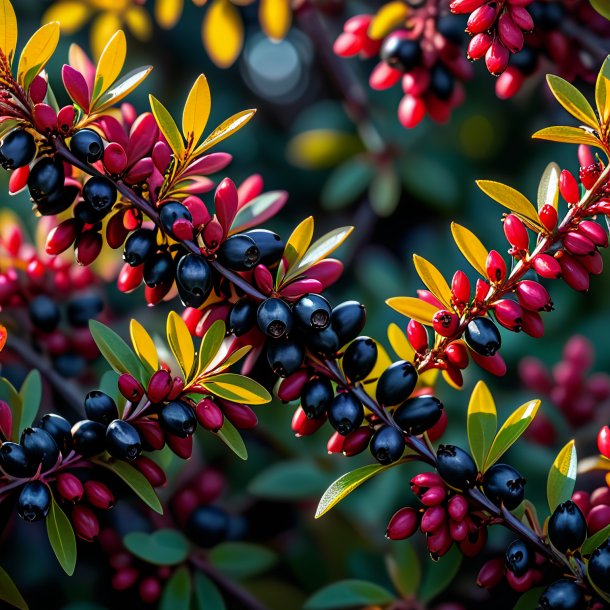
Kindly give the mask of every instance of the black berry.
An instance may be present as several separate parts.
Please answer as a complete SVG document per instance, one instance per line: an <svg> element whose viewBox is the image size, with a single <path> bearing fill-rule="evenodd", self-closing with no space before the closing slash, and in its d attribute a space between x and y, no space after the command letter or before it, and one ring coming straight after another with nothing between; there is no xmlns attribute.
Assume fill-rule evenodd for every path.
<svg viewBox="0 0 610 610"><path fill-rule="evenodd" d="M330 380L325 377L309 380L305 385L301 393L301 406L308 418L313 419L318 417L325 413L334 397L334 391Z"/></svg>
<svg viewBox="0 0 610 610"><path fill-rule="evenodd" d="M63 417L59 415L50 413L43 416L39 421L38 426L50 434L54 439L62 454L65 455L72 449L71 423Z"/></svg>
<svg viewBox="0 0 610 610"><path fill-rule="evenodd" d="M538 608L541 610L581 610L586 607L585 599L583 590L573 581L566 579L560 579L547 587L541 595Z"/></svg>
<svg viewBox="0 0 610 610"><path fill-rule="evenodd" d="M329 326L324 330L307 333L305 339L307 345L311 350L328 356L333 355L339 350L340 344L340 340L338 335L333 328Z"/></svg>
<svg viewBox="0 0 610 610"><path fill-rule="evenodd" d="M31 522L39 521L47 516L52 499L48 486L40 481L31 481L25 484L19 496L17 511L19 516L26 521Z"/></svg>
<svg viewBox="0 0 610 610"><path fill-rule="evenodd" d="M179 401L173 401L164 406L159 413L159 422L164 430L178 437L185 438L193 434L196 428L197 420L193 409L186 403Z"/></svg>
<svg viewBox="0 0 610 610"><path fill-rule="evenodd" d="M205 548L210 548L225 540L229 529L230 523L229 515L223 510L214 506L200 506L192 512L187 522L186 530L190 538L198 545Z"/></svg>
<svg viewBox="0 0 610 610"><path fill-rule="evenodd" d="M32 462L28 454L20 444L8 441L1 444L0 451L0 466L5 473L16 478L28 478L34 475L37 469L37 464Z"/></svg>
<svg viewBox="0 0 610 610"><path fill-rule="evenodd" d="M27 454L31 462L37 466L41 464L41 472L45 472L57 464L59 456L59 448L53 437L44 429L36 427L26 427L21 434L20 442Z"/></svg>
<svg viewBox="0 0 610 610"><path fill-rule="evenodd" d="M256 245L260 253L260 263L268 267L271 267L280 261L284 250L284 243L279 235L271 231L263 229L256 229L245 232L244 234L252 239Z"/></svg>
<svg viewBox="0 0 610 610"><path fill-rule="evenodd" d="M116 419L108 425L106 432L106 448L112 456L119 459L132 460L138 456L141 450L141 441L138 431L129 423L120 419Z"/></svg>
<svg viewBox="0 0 610 610"><path fill-rule="evenodd" d="M328 408L328 415L329 421L334 429L340 434L344 436L357 428L362 424L364 417L364 409L362 404L351 392L342 392L335 397Z"/></svg>
<svg viewBox="0 0 610 610"><path fill-rule="evenodd" d="M448 100L452 95L454 88L454 77L444 65L439 62L434 67L431 72L430 90L441 100Z"/></svg>
<svg viewBox="0 0 610 610"><path fill-rule="evenodd" d="M421 48L418 40L409 40L398 34L390 34L384 41L380 51L380 58L392 67L404 71L408 71L414 68L421 60Z"/></svg>
<svg viewBox="0 0 610 610"><path fill-rule="evenodd" d="M403 431L413 435L417 435L421 434L436 424L442 415L443 403L435 397L430 395L424 395L411 398L398 407L394 413L394 419Z"/></svg>
<svg viewBox="0 0 610 610"><path fill-rule="evenodd" d="M181 257L176 268L176 281L180 298L184 306L197 308L204 304L212 289L212 276L209 264L201 255L190 253Z"/></svg>
<svg viewBox="0 0 610 610"><path fill-rule="evenodd" d="M461 491L473 487L476 482L478 471L475 463L470 454L458 447L453 445L442 445L441 443L437 451L437 462L436 466L439 474L449 485Z"/></svg>
<svg viewBox="0 0 610 610"><path fill-rule="evenodd" d="M218 261L233 271L246 271L255 267L260 262L260 252L254 240L250 237L244 234L237 234L224 241L218 250Z"/></svg>
<svg viewBox="0 0 610 610"><path fill-rule="evenodd" d="M42 215L54 215L59 214L71 206L80 192L80 188L74 185L69 185L59 189L48 197L36 201L35 210ZM73 214L78 218L76 214L76 206Z"/></svg>
<svg viewBox="0 0 610 610"><path fill-rule="evenodd" d="M27 183L30 195L34 201L38 202L56 193L63 188L65 176L63 162L58 158L44 157L35 164L30 172Z"/></svg>
<svg viewBox="0 0 610 610"><path fill-rule="evenodd" d="M245 297L237 301L233 306L230 312L228 320L228 330L237 336L240 336L251 330L256 323L257 319L257 305L251 300Z"/></svg>
<svg viewBox="0 0 610 610"><path fill-rule="evenodd" d="M330 324L331 310L331 306L325 298L317 294L306 294L297 301L293 308L294 317L299 327L306 331L314 329L319 330L326 328Z"/></svg>
<svg viewBox="0 0 610 610"><path fill-rule="evenodd" d="M405 443L403 434L398 430L391 426L382 426L374 434L370 442L370 450L373 456L381 464L389 464L400 459L404 451Z"/></svg>
<svg viewBox="0 0 610 610"><path fill-rule="evenodd" d="M85 201L94 209L100 212L108 212L117 199L117 190L113 183L107 178L100 176L96 176L89 179L85 184L82 191L82 195Z"/></svg>
<svg viewBox="0 0 610 610"><path fill-rule="evenodd" d="M174 261L171 255L168 251L160 251L146 259L144 264L143 275L146 285L152 288L158 286L167 284L173 281L175 270Z"/></svg>
<svg viewBox="0 0 610 610"><path fill-rule="evenodd" d="M604 544L599 547L592 553L588 563L587 569L588 577L601 591L610 592L610 542L607 540Z"/></svg>
<svg viewBox="0 0 610 610"><path fill-rule="evenodd" d="M490 500L496 504L502 503L508 510L513 510L523 501L526 481L516 469L509 465L500 463L494 465L485 472L483 478L483 490L485 494Z"/></svg>
<svg viewBox="0 0 610 610"><path fill-rule="evenodd" d="M366 319L366 314L364 305L356 301L347 301L335 307L332 312L331 319L331 323L334 330L338 335L340 346L344 345L358 336L364 326Z"/></svg>
<svg viewBox="0 0 610 610"><path fill-rule="evenodd" d="M413 364L407 361L399 361L390 365L381 375L377 384L376 395L377 401L381 404L387 406L397 405L407 399L412 393L415 388L418 377L417 372Z"/></svg>
<svg viewBox="0 0 610 610"><path fill-rule="evenodd" d="M156 238L156 231L149 229L138 229L131 234L125 242L123 258L132 267L138 266L144 263L156 250L157 245Z"/></svg>
<svg viewBox="0 0 610 610"><path fill-rule="evenodd" d="M292 312L289 306L282 300L278 298L268 298L260 304L257 313L257 320L260 330L272 338L279 338L287 334L292 330L293 322Z"/></svg>
<svg viewBox="0 0 610 610"><path fill-rule="evenodd" d="M94 163L102 158L104 150L102 138L94 130L88 129L81 129L72 136L70 143L70 151L80 160L87 163Z"/></svg>
<svg viewBox="0 0 610 610"><path fill-rule="evenodd" d="M286 377L299 369L303 362L304 358L304 350L302 346L299 342L289 339L282 339L269 342L267 346L267 357L269 365L275 374L281 377Z"/></svg>
<svg viewBox="0 0 610 610"><path fill-rule="evenodd" d="M60 322L61 314L57 305L53 299L45 295L39 295L31 300L28 307L29 316L32 323L37 329L46 332L51 332L55 330Z"/></svg>
<svg viewBox="0 0 610 610"><path fill-rule="evenodd" d="M67 352L53 358L53 364L57 372L64 377L68 378L72 378L80 376L84 372L86 365L85 359L80 355L73 352Z"/></svg>
<svg viewBox="0 0 610 610"><path fill-rule="evenodd" d="M118 418L118 410L115 400L107 394L98 390L93 390L86 395L84 403L86 415L88 419L98 422L107 426L112 421Z"/></svg>
<svg viewBox="0 0 610 610"><path fill-rule="evenodd" d="M505 568L517 576L522 576L530 567L533 558L531 553L525 543L520 540L516 540L511 543L507 549L505 557Z"/></svg>
<svg viewBox="0 0 610 610"><path fill-rule="evenodd" d="M349 380L353 382L364 379L370 374L374 367L378 356L378 350L377 345L373 339L369 337L358 337L347 347L342 359L342 367L345 374Z"/></svg>
<svg viewBox="0 0 610 610"><path fill-rule="evenodd" d="M185 220L192 223L192 216L188 209L182 203L175 201L171 201L164 204L160 209L159 216L162 226L167 233L172 234L173 232L173 227L176 221Z"/></svg>
<svg viewBox="0 0 610 610"><path fill-rule="evenodd" d="M83 328L88 326L90 320L95 318L102 312L104 305L102 299L97 295L92 294L75 298L68 303L67 310L67 314L68 320L72 326Z"/></svg>
<svg viewBox="0 0 610 610"><path fill-rule="evenodd" d="M81 200L74 206L73 213L75 218L85 224L95 224L103 220L107 213L107 209L97 209L93 207L89 201Z"/></svg>
<svg viewBox="0 0 610 610"><path fill-rule="evenodd" d="M11 132L4 138L0 147L0 165L7 170L12 170L29 164L33 159L36 153L36 145L32 134L24 130L16 129Z"/></svg>
<svg viewBox="0 0 610 610"><path fill-rule="evenodd" d="M72 429L72 433L74 448L75 452L85 457L91 457L105 451L105 440L106 426L98 422L90 420L81 420L73 425Z"/></svg>
<svg viewBox="0 0 610 610"><path fill-rule="evenodd" d="M548 525L548 535L551 542L560 552L565 553L569 551L574 551L580 548L587 536L587 523L584 516L576 504L573 501L569 500L558 505L550 518Z"/></svg>
<svg viewBox="0 0 610 610"><path fill-rule="evenodd" d="M493 356L501 348L501 336L499 331L493 321L486 317L477 317L469 322L464 333L464 338L467 344L474 352L487 357Z"/></svg>

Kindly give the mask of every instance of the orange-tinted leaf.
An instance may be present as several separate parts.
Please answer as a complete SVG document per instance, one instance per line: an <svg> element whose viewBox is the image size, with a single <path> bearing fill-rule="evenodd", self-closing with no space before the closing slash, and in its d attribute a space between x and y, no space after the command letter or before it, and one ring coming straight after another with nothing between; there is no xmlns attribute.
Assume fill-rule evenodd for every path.
<svg viewBox="0 0 610 610"><path fill-rule="evenodd" d="M45 25L35 32L26 44L21 54L18 66L17 75L18 81L26 90L34 79L42 70L53 54L58 44L60 33L59 22L53 22Z"/></svg>
<svg viewBox="0 0 610 610"><path fill-rule="evenodd" d="M155 19L162 28L170 29L176 25L182 13L184 2L183 0L156 0L154 10Z"/></svg>
<svg viewBox="0 0 610 610"><path fill-rule="evenodd" d="M452 309L451 301L452 295L448 284L438 269L431 263L422 257L414 254L413 257L415 267L418 274L426 286L448 309Z"/></svg>
<svg viewBox="0 0 610 610"><path fill-rule="evenodd" d="M398 312L408 317L427 325L431 325L434 314L438 311L437 307L414 297L393 297L385 301L389 306Z"/></svg>
<svg viewBox="0 0 610 610"><path fill-rule="evenodd" d="M244 35L241 17L236 7L228 0L213 0L204 17L202 28L202 37L205 48L212 61L219 67L224 68L231 66L241 51Z"/></svg>
<svg viewBox="0 0 610 610"><path fill-rule="evenodd" d="M133 318L130 323L130 332L132 344L137 355L144 365L148 367L151 372L156 371L159 367L159 361L157 351L154 342L148 333L140 323Z"/></svg>
<svg viewBox="0 0 610 610"><path fill-rule="evenodd" d="M464 256L468 261L483 277L487 277L486 268L486 261L488 253L486 249L476 235L466 228L456 223L452 223L451 230L455 241L458 247Z"/></svg>
<svg viewBox="0 0 610 610"><path fill-rule="evenodd" d="M387 331L388 339L393 350L400 359L412 362L415 354L415 352L407 339L406 335L398 325L392 322L388 327Z"/></svg>
<svg viewBox="0 0 610 610"><path fill-rule="evenodd" d="M182 122L182 128L184 136L191 147L197 144L203 132L208 121L211 105L211 97L207 79L202 73L197 79L190 91L184 108Z"/></svg>

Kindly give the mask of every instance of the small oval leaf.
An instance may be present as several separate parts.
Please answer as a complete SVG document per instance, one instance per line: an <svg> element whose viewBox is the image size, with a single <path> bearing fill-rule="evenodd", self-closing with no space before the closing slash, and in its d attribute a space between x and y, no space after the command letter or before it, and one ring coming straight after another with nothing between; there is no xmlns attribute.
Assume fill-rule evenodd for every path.
<svg viewBox="0 0 610 610"><path fill-rule="evenodd" d="M155 371L159 368L159 361L157 351L154 342L148 333L140 323L133 318L130 323L130 333L132 344L137 355L142 363L149 369L151 373Z"/></svg>
<svg viewBox="0 0 610 610"><path fill-rule="evenodd" d="M599 129L597 118L593 109L582 93L574 86L565 80L557 76L548 74L547 77L547 83L553 94L558 101L565 109L569 113L578 120L595 129Z"/></svg>
<svg viewBox="0 0 610 610"><path fill-rule="evenodd" d="M574 489L577 473L577 455L574 440L570 440L562 449L557 456L549 472L547 480L547 496L548 504L552 514L559 504L570 499Z"/></svg>
<svg viewBox="0 0 610 610"><path fill-rule="evenodd" d="M433 295L446 306L449 311L453 309L451 304L452 294L449 286L439 270L431 263L419 255L414 254L413 259L416 270L423 282Z"/></svg>
<svg viewBox="0 0 610 610"><path fill-rule="evenodd" d="M343 580L324 587L312 595L305 603L304 610L328 610L376 605L386 605L395 599L394 595L379 585L370 582L359 580Z"/></svg>
<svg viewBox="0 0 610 610"><path fill-rule="evenodd" d="M535 225L539 224L538 214L532 203L523 194L509 186L498 182L486 180L478 180L476 183L482 191L497 202L506 207L513 212L518 214L530 220Z"/></svg>
<svg viewBox="0 0 610 610"><path fill-rule="evenodd" d="M393 297L386 300L386 304L396 311L421 323L427 325L431 325L434 314L438 311L438 307L414 297Z"/></svg>
<svg viewBox="0 0 610 610"><path fill-rule="evenodd" d="M479 470L483 469L488 453L491 448L497 429L497 411L493 397L487 386L483 381L479 381L476 385L471 395L468 408L467 423L467 430L470 450Z"/></svg>
<svg viewBox="0 0 610 610"><path fill-rule="evenodd" d="M476 235L468 229L456 223L452 223L451 228L452 234L455 242L461 252L467 260L483 277L487 277L486 266L486 261L488 254L487 250Z"/></svg>
<svg viewBox="0 0 610 610"><path fill-rule="evenodd" d="M75 570L77 552L75 535L70 521L56 502L52 497L51 505L46 520L46 527L49 540L53 550L62 568L67 574L71 576Z"/></svg>

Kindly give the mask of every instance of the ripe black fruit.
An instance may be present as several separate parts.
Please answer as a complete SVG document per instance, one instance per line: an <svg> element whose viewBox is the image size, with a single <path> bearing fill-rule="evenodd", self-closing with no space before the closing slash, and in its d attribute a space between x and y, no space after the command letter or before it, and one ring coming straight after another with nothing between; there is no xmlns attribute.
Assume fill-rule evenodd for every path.
<svg viewBox="0 0 610 610"><path fill-rule="evenodd" d="M587 523L584 516L576 504L573 501L569 500L558 505L550 518L548 525L548 536L553 545L562 553L578 550L585 540L587 535Z"/></svg>
<svg viewBox="0 0 610 610"><path fill-rule="evenodd" d="M271 231L263 229L256 229L243 233L254 241L260 252L260 263L268 267L270 267L279 262L283 253L285 244L279 235Z"/></svg>
<svg viewBox="0 0 610 610"><path fill-rule="evenodd" d="M30 195L34 201L38 202L58 192L63 187L65 176L63 162L58 158L44 157L35 164L30 172L27 183Z"/></svg>
<svg viewBox="0 0 610 610"><path fill-rule="evenodd" d="M340 340L338 335L333 328L330 326L325 329L318 331L311 332L306 334L305 339L307 345L311 350L328 356L333 355L339 350L340 344Z"/></svg>
<svg viewBox="0 0 610 610"><path fill-rule="evenodd" d="M353 382L361 380L367 377L373 369L377 360L378 352L377 345L373 339L363 336L355 339L346 349L342 360L342 367L345 374L349 380Z"/></svg>
<svg viewBox="0 0 610 610"><path fill-rule="evenodd" d="M154 254L147 259L144 264L143 275L146 285L152 288L160 285L164 285L173 281L175 270L174 261L171 255L168 251L162 251Z"/></svg>
<svg viewBox="0 0 610 610"><path fill-rule="evenodd" d="M96 209L87 201L81 199L74 207L73 213L75 218L85 224L95 224L102 221L107 214L107 210L104 209L100 210Z"/></svg>
<svg viewBox="0 0 610 610"><path fill-rule="evenodd" d="M328 408L334 396L334 391L330 380L325 377L309 380L305 385L301 393L301 406L308 418L313 419L318 417L324 413Z"/></svg>
<svg viewBox="0 0 610 610"><path fill-rule="evenodd" d="M164 430L178 437L185 438L193 434L196 428L197 420L193 409L186 403L179 401L173 401L164 406L159 413L159 422Z"/></svg>
<svg viewBox="0 0 610 610"><path fill-rule="evenodd" d="M542 594L539 600L538 608L541 610L581 610L586 607L585 599L583 590L573 581L566 579L560 579L547 587Z"/></svg>
<svg viewBox="0 0 610 610"><path fill-rule="evenodd" d="M459 490L464 490L473 487L476 482L478 471L475 463L470 454L458 447L453 445L442 445L441 443L437 451L437 470L440 476L451 486Z"/></svg>
<svg viewBox="0 0 610 610"><path fill-rule="evenodd" d="M267 357L269 365L275 374L281 377L286 377L298 370L302 364L304 359L304 349L300 342L289 339L280 339L268 343L267 348Z"/></svg>
<svg viewBox="0 0 610 610"><path fill-rule="evenodd" d="M81 129L72 136L70 143L70 150L80 160L87 163L94 163L102 158L104 150L102 139L97 132L90 129Z"/></svg>
<svg viewBox="0 0 610 610"><path fill-rule="evenodd" d="M421 60L421 48L419 42L415 40L409 40L398 34L394 34L389 36L385 39L380 51L380 58L392 67L404 71L408 71L414 68Z"/></svg>
<svg viewBox="0 0 610 610"><path fill-rule="evenodd" d="M501 336L499 331L493 321L486 317L476 317L468 323L464 335L465 340L467 344L472 350L481 355L488 357L493 356L501 348Z"/></svg>
<svg viewBox="0 0 610 610"><path fill-rule="evenodd" d="M282 300L278 298L268 298L259 305L257 313L257 320L260 330L272 338L279 338L287 334L292 330L293 322L292 312L289 306Z"/></svg>
<svg viewBox="0 0 610 610"><path fill-rule="evenodd" d="M0 165L7 170L12 170L29 164L34 158L36 151L36 145L32 134L24 130L16 129L8 134L3 140L0 146Z"/></svg>
<svg viewBox="0 0 610 610"><path fill-rule="evenodd" d="M344 345L358 336L364 326L366 319L366 314L364 305L356 301L347 301L335 307L332 312L331 319L331 323L334 330L338 335L340 346Z"/></svg>
<svg viewBox="0 0 610 610"><path fill-rule="evenodd" d="M344 436L357 428L362 424L364 417L364 409L362 404L351 392L344 392L337 395L332 401L328 409L328 415L329 421L334 429L340 434Z"/></svg>
<svg viewBox="0 0 610 610"><path fill-rule="evenodd" d="M128 264L133 267L141 265L155 252L157 247L156 238L156 231L149 229L138 229L131 234L127 239L125 243L123 257Z"/></svg>
<svg viewBox="0 0 610 610"><path fill-rule="evenodd" d="M73 204L74 201L80 192L80 188L73 185L69 185L60 189L48 197L38 200L33 208L42 215L55 215L64 211ZM78 218L76 214L76 206L73 214Z"/></svg>
<svg viewBox="0 0 610 610"><path fill-rule="evenodd" d="M33 522L40 520L47 516L51 502L51 493L47 485L38 480L32 481L25 484L19 496L17 511L19 516L26 521Z"/></svg>
<svg viewBox="0 0 610 610"><path fill-rule="evenodd" d="M496 504L502 503L508 510L513 510L521 503L524 497L526 481L516 469L506 464L499 463L494 465L486 471L483 477L483 490L485 494L490 500Z"/></svg>
<svg viewBox="0 0 610 610"><path fill-rule="evenodd" d="M37 466L41 463L41 472L45 472L56 465L59 455L59 448L53 437L44 429L36 427L26 427L21 434L20 442L27 454L31 462Z"/></svg>
<svg viewBox="0 0 610 610"><path fill-rule="evenodd" d="M67 352L53 358L53 365L57 372L64 377L69 378L74 378L79 376L83 373L86 366L86 363L83 357L73 352Z"/></svg>
<svg viewBox="0 0 610 610"><path fill-rule="evenodd" d="M522 576L530 567L533 558L531 553L525 543L520 540L516 540L511 543L507 549L505 557L505 568L517 576Z"/></svg>
<svg viewBox="0 0 610 610"><path fill-rule="evenodd" d="M412 397L398 407L394 413L394 419L402 430L410 434L417 435L421 434L436 424L442 415L443 403L435 397L430 395Z"/></svg>
<svg viewBox="0 0 610 610"><path fill-rule="evenodd" d="M25 450L20 444L12 442L3 442L0 448L0 466L5 473L13 477L20 478L28 478L34 475L37 469L37 464L33 463Z"/></svg>
<svg viewBox="0 0 610 610"><path fill-rule="evenodd" d="M33 325L39 330L46 332L51 332L56 329L60 321L61 314L59 308L51 297L44 295L39 295L31 300L28 307L29 315Z"/></svg>
<svg viewBox="0 0 610 610"><path fill-rule="evenodd" d="M330 324L331 310L331 306L325 298L317 294L306 294L297 301L293 308L293 314L298 325L304 330L321 330L325 328Z"/></svg>
<svg viewBox="0 0 610 610"><path fill-rule="evenodd" d="M415 388L417 382L418 376L413 364L407 361L399 361L390 365L381 375L377 384L376 395L377 401L381 404L387 406L397 405L407 399L412 393Z"/></svg>
<svg viewBox="0 0 610 610"><path fill-rule="evenodd" d="M257 320L257 305L251 300L246 297L242 298L234 304L230 312L228 322L228 330L237 336L240 336L251 330Z"/></svg>
<svg viewBox="0 0 610 610"><path fill-rule="evenodd" d="M113 183L107 178L100 176L96 176L89 179L85 184L82 191L82 195L85 201L94 209L100 212L108 212L116 200L117 194L117 190Z"/></svg>
<svg viewBox="0 0 610 610"><path fill-rule="evenodd" d="M381 464L389 464L398 460L403 454L405 446L404 438L400 431L391 426L383 426L376 431L371 440L370 445L370 451L377 461Z"/></svg>
<svg viewBox="0 0 610 610"><path fill-rule="evenodd" d="M129 423L120 419L116 419L108 425L106 432L106 448L112 456L119 459L134 460L139 454L141 450L141 440L138 431Z"/></svg>
<svg viewBox="0 0 610 610"><path fill-rule="evenodd" d="M610 592L610 541L607 541L596 549L592 554L588 562L587 571L589 579L602 591L607 593Z"/></svg>
<svg viewBox="0 0 610 610"><path fill-rule="evenodd" d="M459 18L452 14L438 17L436 24L436 31L451 42L457 45L461 45L463 40L463 36L465 25Z"/></svg>
<svg viewBox="0 0 610 610"><path fill-rule="evenodd" d="M39 421L38 426L49 433L54 439L62 454L65 455L72 449L72 443L71 424L62 416L55 414L45 414Z"/></svg>
<svg viewBox="0 0 610 610"><path fill-rule="evenodd" d="M92 294L73 299L68 303L67 310L67 314L68 320L73 327L86 327L91 319L95 319L102 311L104 305L102 299L97 295Z"/></svg>
<svg viewBox="0 0 610 610"><path fill-rule="evenodd" d="M239 234L230 237L224 241L218 250L218 261L233 271L246 271L255 267L260 262L260 252L254 240L250 237L244 234Z"/></svg>
<svg viewBox="0 0 610 610"><path fill-rule="evenodd" d="M84 403L86 415L88 419L98 422L107 426L109 423L118 418L118 410L115 400L107 394L98 390L93 390L86 395Z"/></svg>
<svg viewBox="0 0 610 610"><path fill-rule="evenodd" d="M218 507L212 506L200 506L192 512L187 522L186 530L190 538L198 545L205 548L210 548L225 540L229 529L230 523L229 515L225 511Z"/></svg>
<svg viewBox="0 0 610 610"><path fill-rule="evenodd" d="M91 457L104 451L105 447L105 440L106 426L98 422L88 420L82 420L74 424L72 428L72 434L75 452L85 457Z"/></svg>
<svg viewBox="0 0 610 610"><path fill-rule="evenodd" d="M192 216L188 209L182 203L175 201L171 201L164 204L160 209L159 216L162 226L167 233L172 234L174 223L179 220L185 220L192 223Z"/></svg>
<svg viewBox="0 0 610 610"><path fill-rule="evenodd" d="M209 264L201 255L190 253L181 257L176 268L176 279L179 295L182 302L185 306L197 308L204 304L212 289L212 276Z"/></svg>
<svg viewBox="0 0 610 610"><path fill-rule="evenodd" d="M448 100L452 95L454 88L454 77L444 65L439 62L434 67L431 72L430 88L439 99L444 100Z"/></svg>

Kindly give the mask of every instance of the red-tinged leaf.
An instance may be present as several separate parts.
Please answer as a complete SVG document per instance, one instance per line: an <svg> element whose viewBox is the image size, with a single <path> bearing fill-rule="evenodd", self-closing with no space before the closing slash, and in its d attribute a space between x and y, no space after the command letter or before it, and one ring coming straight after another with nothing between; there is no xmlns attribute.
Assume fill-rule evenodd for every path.
<svg viewBox="0 0 610 610"><path fill-rule="evenodd" d="M34 122L37 129L42 132L56 128L57 124L57 115L54 109L50 106L43 103L39 103L34 106Z"/></svg>
<svg viewBox="0 0 610 610"><path fill-rule="evenodd" d="M8 404L4 401L0 401L0 432L7 441L11 438L12 428L13 423L12 412Z"/></svg>
<svg viewBox="0 0 610 610"><path fill-rule="evenodd" d="M321 282L325 289L327 288L339 279L343 273L344 267L343 263L337 259L329 258L318 262L308 269L306 274L308 278L315 279Z"/></svg>
<svg viewBox="0 0 610 610"><path fill-rule="evenodd" d="M184 192L190 194L202 194L211 191L215 187L215 183L210 179L204 176L200 176L198 177L191 177L186 181L177 185L175 190Z"/></svg>
<svg viewBox="0 0 610 610"><path fill-rule="evenodd" d="M116 118L109 116L105 116L99 120L98 123L104 134L106 140L110 142L115 142L119 144L126 150L129 144L127 135L123 127Z"/></svg>
<svg viewBox="0 0 610 610"><path fill-rule="evenodd" d="M427 303L433 306L437 309L444 309L445 305L431 292L429 290L419 289L417 292L418 298Z"/></svg>
<svg viewBox="0 0 610 610"><path fill-rule="evenodd" d="M182 174L184 177L192 175L203 174L212 174L222 170L232 161L233 156L227 153L220 152L218 153L211 153L200 158L190 164L186 170Z"/></svg>
<svg viewBox="0 0 610 610"><path fill-rule="evenodd" d="M150 113L144 113L138 117L132 126L130 132L127 150L128 165L130 165L142 157L150 155L153 147L158 139L159 131L154 116Z"/></svg>
<svg viewBox="0 0 610 610"><path fill-rule="evenodd" d="M301 279L292 282L281 289L281 295L287 299L297 299L308 293L314 293L318 294L322 292L324 287L323 287L322 283L314 279Z"/></svg>
<svg viewBox="0 0 610 610"><path fill-rule="evenodd" d="M62 69L62 79L65 89L72 100L87 113L89 111L90 97L89 89L86 81L83 75L78 71L69 65L64 65Z"/></svg>
<svg viewBox="0 0 610 610"><path fill-rule="evenodd" d="M477 352L469 351L472 358L481 368L494 375L499 376L503 376L506 374L507 366L502 356L498 353L490 357L486 357L476 353Z"/></svg>
<svg viewBox="0 0 610 610"><path fill-rule="evenodd" d="M273 191L259 195L243 205L239 205L239 210L235 218L230 232L234 234L264 223L278 213L284 206L288 198L288 193L284 191Z"/></svg>
<svg viewBox="0 0 610 610"><path fill-rule="evenodd" d="M232 180L225 178L219 185L216 190L214 199L216 215L223 228L226 235L227 235L237 212L238 199L236 186Z"/></svg>
<svg viewBox="0 0 610 610"><path fill-rule="evenodd" d="M115 142L111 142L104 150L103 158L104 166L110 173L117 174L121 174L127 166L127 156L123 147L119 144Z"/></svg>
<svg viewBox="0 0 610 610"><path fill-rule="evenodd" d="M96 68L95 66L84 51L79 45L72 43L69 49L69 64L84 76L90 91L92 91Z"/></svg>
<svg viewBox="0 0 610 610"><path fill-rule="evenodd" d="M126 175L126 182L133 184L141 182L148 178L152 173L154 169L154 165L151 157L146 157L136 162Z"/></svg>
<svg viewBox="0 0 610 610"><path fill-rule="evenodd" d="M29 166L26 165L13 171L10 177L9 182L9 193L13 195L23 190L27 185L27 181L30 173Z"/></svg>
<svg viewBox="0 0 610 610"><path fill-rule="evenodd" d="M253 174L244 180L242 184L239 186L238 190L239 210L250 201L262 193L264 186L264 182L262 176L259 174Z"/></svg>
<svg viewBox="0 0 610 610"><path fill-rule="evenodd" d="M254 277L256 284L263 294L269 294L272 292L274 284L273 276L269 270L265 265L260 264L255 267L254 272Z"/></svg>

